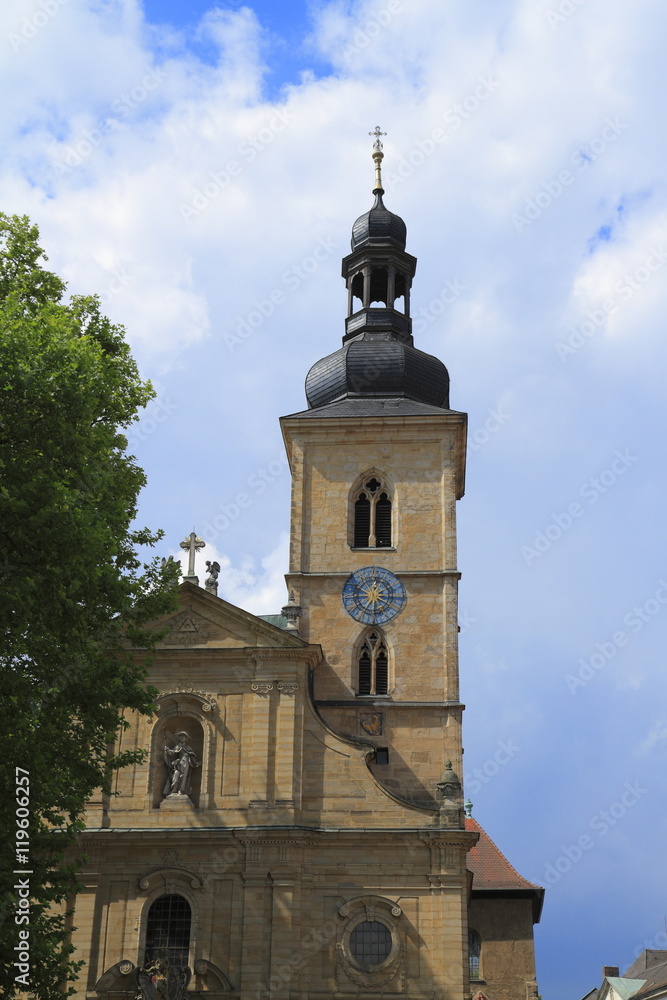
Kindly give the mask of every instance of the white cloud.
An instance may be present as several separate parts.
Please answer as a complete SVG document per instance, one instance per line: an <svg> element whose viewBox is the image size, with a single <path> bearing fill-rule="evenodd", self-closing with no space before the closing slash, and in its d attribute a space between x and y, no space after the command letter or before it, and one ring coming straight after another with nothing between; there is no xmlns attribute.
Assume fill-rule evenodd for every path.
<svg viewBox="0 0 667 1000"><path fill-rule="evenodd" d="M196 570L201 586L204 586L207 574L205 561L218 562L220 568L218 580L218 596L230 603L257 615L264 614L280 614L281 608L288 602L284 576L288 568L289 546L289 534L282 533L277 547L260 561L259 569L251 556L244 556L236 566L229 557L210 542L197 556ZM182 550L171 554L180 561L182 573L186 576L188 569L188 553Z"/></svg>
<svg viewBox="0 0 667 1000"><path fill-rule="evenodd" d="M653 722L646 736L638 745L635 752L640 756L652 754L656 750L660 751L664 749L667 744L667 719L660 719Z"/></svg>

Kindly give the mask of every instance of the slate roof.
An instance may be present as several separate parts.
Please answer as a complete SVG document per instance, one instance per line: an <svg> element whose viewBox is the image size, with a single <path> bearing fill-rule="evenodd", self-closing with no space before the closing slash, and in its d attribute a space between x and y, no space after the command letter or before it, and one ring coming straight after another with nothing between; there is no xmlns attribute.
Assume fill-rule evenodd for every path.
<svg viewBox="0 0 667 1000"><path fill-rule="evenodd" d="M581 1000L597 1000L598 995L599 991L596 987L592 990L588 992Z"/></svg>
<svg viewBox="0 0 667 1000"><path fill-rule="evenodd" d="M641 980L643 985L636 993L642 994L667 985L667 950L648 949L643 951L631 966L625 972L623 978Z"/></svg>
<svg viewBox="0 0 667 1000"><path fill-rule="evenodd" d="M394 330L374 334L367 328L373 324L374 310L365 311L364 334L348 341L338 350L315 363L308 372L305 385L306 396L310 407L317 409L348 395L370 397L397 395L445 409L449 406L449 376L445 365L437 358L414 347ZM381 319L391 314L381 309Z"/></svg>
<svg viewBox="0 0 667 1000"><path fill-rule="evenodd" d="M611 995L605 988L606 984L613 988L615 994L625 1000L650 1000L667 996L667 950L645 949L621 976L605 976L601 988L590 991L582 1000L596 1000L600 997Z"/></svg>
<svg viewBox="0 0 667 1000"><path fill-rule="evenodd" d="M457 414L461 411L450 410L403 397L393 397L388 396L379 398L365 397L349 397L315 408L287 415L284 419L296 417L302 418L341 417L359 418L364 417L398 415L396 416Z"/></svg>
<svg viewBox="0 0 667 1000"><path fill-rule="evenodd" d="M468 853L467 865L473 876L472 890L530 890L544 893L541 887L529 882L516 871L484 830L473 817L465 817L465 829L479 833L478 843Z"/></svg>
<svg viewBox="0 0 667 1000"><path fill-rule="evenodd" d="M406 224L402 218L388 210L384 204L382 198L383 191L377 188L374 192L376 197L372 208L357 219L353 225L351 241L352 251L366 244L392 244L402 250L406 248L407 233Z"/></svg>

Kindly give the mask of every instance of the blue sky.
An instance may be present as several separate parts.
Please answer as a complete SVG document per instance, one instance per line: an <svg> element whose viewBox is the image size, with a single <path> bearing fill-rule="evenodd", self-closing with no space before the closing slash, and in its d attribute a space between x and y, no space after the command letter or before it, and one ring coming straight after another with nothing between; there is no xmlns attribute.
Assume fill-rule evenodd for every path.
<svg viewBox="0 0 667 1000"><path fill-rule="evenodd" d="M330 72L328 60L322 58L311 43L311 32L319 4L286 0L280 3L265 0L250 5L261 27L262 52L266 68L263 80L263 94L268 97L278 96L285 85L299 82L304 72L312 72L318 75ZM229 0L218 5L211 5L200 1L186 4L173 0L163 3L157 0L142 4L146 21L156 25L172 25L182 32L184 43L203 60L212 61L216 60L216 48L203 40L198 29L201 21L214 6L225 12L237 12L244 5L241 0Z"/></svg>
<svg viewBox="0 0 667 1000"><path fill-rule="evenodd" d="M642 946L665 947L665 752L667 745L665 494L666 134L664 116L666 11L659 0L455 0L439 6L425 0L209 7L77 0L49 5L20 0L0 12L3 93L13 95L0 106L0 204L5 211L27 213L39 224L51 265L75 292L98 292L111 319L124 324L134 353L159 395L129 437L150 481L140 505L143 522L166 530L165 553L195 527L222 565L221 595L255 612L273 613L283 605L290 490L277 417L304 407L303 380L311 364L340 345L346 301L339 270L354 219L371 205L370 130L379 122L385 131L385 202L407 221L409 251L419 258L412 299L416 344L446 362L452 379L452 406L470 413L467 491L459 506L461 645L467 786L477 816L522 875L550 886L536 940L540 989L545 1000L580 997L599 982L602 964L627 965ZM506 745L517 748L501 766L495 756Z"/></svg>

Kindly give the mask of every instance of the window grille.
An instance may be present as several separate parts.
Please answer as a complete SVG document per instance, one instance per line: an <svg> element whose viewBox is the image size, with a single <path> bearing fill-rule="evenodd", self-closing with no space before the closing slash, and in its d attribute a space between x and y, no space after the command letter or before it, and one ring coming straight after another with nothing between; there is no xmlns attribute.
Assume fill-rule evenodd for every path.
<svg viewBox="0 0 667 1000"><path fill-rule="evenodd" d="M369 967L382 964L391 953L392 945L392 938L391 933L385 925L378 921L364 921L356 926L350 935L350 951L357 962L361 965Z"/></svg>
<svg viewBox="0 0 667 1000"><path fill-rule="evenodd" d="M480 959L481 939L478 933L474 930L470 930L468 936L469 975L471 980L480 980Z"/></svg>
<svg viewBox="0 0 667 1000"><path fill-rule="evenodd" d="M191 909L189 903L180 895L164 895L155 900L151 906L148 914L146 931L145 968L155 963L167 961L170 967L183 967L188 965L191 924Z"/></svg>

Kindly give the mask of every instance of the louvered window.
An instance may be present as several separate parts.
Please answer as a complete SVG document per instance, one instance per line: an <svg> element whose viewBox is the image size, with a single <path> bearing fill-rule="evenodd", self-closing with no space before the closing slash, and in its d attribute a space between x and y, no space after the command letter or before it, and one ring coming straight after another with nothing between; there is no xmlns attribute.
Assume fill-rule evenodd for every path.
<svg viewBox="0 0 667 1000"><path fill-rule="evenodd" d="M386 694L388 690L388 659L383 643L378 650L375 661L375 690L376 694Z"/></svg>
<svg viewBox="0 0 667 1000"><path fill-rule="evenodd" d="M383 482L375 476L371 476L362 485L354 500L354 525L353 546L359 548L391 547L392 543L392 502L390 493Z"/></svg>
<svg viewBox="0 0 667 1000"><path fill-rule="evenodd" d="M375 510L376 518L376 543L378 547L391 545L391 501L387 493L383 491L380 495L377 501Z"/></svg>
<svg viewBox="0 0 667 1000"><path fill-rule="evenodd" d="M370 501L365 493L361 493L355 503L354 542L354 547L367 547L370 534L371 514L371 505Z"/></svg>
<svg viewBox="0 0 667 1000"><path fill-rule="evenodd" d="M372 658L369 650L365 644L359 659L359 681L358 686L360 695L366 695L371 693L372 687Z"/></svg>
<svg viewBox="0 0 667 1000"><path fill-rule="evenodd" d="M372 631L365 639L360 650L358 660L358 680L357 691L358 695L384 695L388 693L388 657L386 645L382 636L378 631Z"/></svg>

